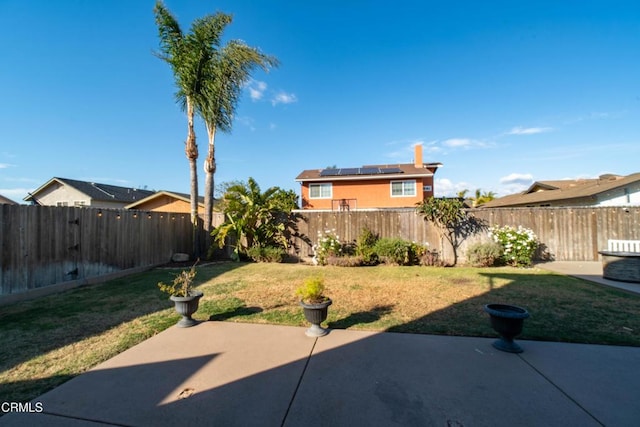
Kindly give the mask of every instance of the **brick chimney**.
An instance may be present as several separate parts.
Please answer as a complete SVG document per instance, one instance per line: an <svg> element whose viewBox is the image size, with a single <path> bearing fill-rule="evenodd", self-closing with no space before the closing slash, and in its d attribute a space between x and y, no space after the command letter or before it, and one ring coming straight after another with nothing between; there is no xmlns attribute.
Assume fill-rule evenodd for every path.
<svg viewBox="0 0 640 427"><path fill-rule="evenodd" d="M422 144L416 144L414 147L414 166L417 168L422 168L424 167L423 162L423 148Z"/></svg>

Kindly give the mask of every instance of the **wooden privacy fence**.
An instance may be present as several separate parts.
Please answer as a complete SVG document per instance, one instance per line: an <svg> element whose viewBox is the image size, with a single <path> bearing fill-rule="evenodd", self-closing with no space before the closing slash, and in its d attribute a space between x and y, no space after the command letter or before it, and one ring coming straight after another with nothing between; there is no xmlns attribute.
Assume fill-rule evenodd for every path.
<svg viewBox="0 0 640 427"><path fill-rule="evenodd" d="M103 276L120 271L149 267L168 262L172 254L178 252L192 253L194 233L187 214L87 208L0 205L0 297L39 289L55 284ZM476 209L467 211L484 226L462 240L458 252L458 260L464 263L466 247L477 241L488 241L487 230L490 226L524 226L534 231L549 258L562 261L594 261L599 259L598 250L606 249L608 239L640 240L640 207L572 207L568 208L522 208ZM298 224L299 232L308 237L312 244L317 242L318 232L333 230L345 242L355 241L363 228L367 227L382 237L400 237L404 239L429 244L432 249L441 250L441 242L436 229L412 209L403 210L318 212L299 211L303 218ZM312 255L311 246L301 239L296 239L296 254L304 258ZM201 253L206 254L205 237L199 227L195 234ZM450 260L452 255L450 246L444 241L444 258ZM220 224L223 218L219 214L214 217L214 225Z"/></svg>
<svg viewBox="0 0 640 427"><path fill-rule="evenodd" d="M11 205L0 205L0 295L16 294L64 282L80 280L107 274L122 270L148 267L168 262L174 252L192 253L193 231L188 214L179 214L108 209ZM202 236L197 235L198 240L202 240Z"/></svg>
<svg viewBox="0 0 640 427"><path fill-rule="evenodd" d="M599 259L598 251L607 248L607 239L640 239L640 207L571 207L555 208L540 208L468 209L468 214L476 218L482 227L473 234L462 239L458 252L458 262L464 262L466 249L471 243L490 240L487 234L489 226L521 226L532 229L537 236L545 257L560 261L595 261ZM318 233L333 230L343 241L350 242L356 240L361 230L365 226L382 237L397 237L421 243L429 243L430 248L441 251L441 244L439 235L433 224L427 222L412 209L400 210L324 212L299 211L305 220L298 222L299 231L309 237L312 243L318 242ZM312 255L311 247L297 238L298 253L303 257ZM446 259L452 259L451 247L444 241L444 255Z"/></svg>

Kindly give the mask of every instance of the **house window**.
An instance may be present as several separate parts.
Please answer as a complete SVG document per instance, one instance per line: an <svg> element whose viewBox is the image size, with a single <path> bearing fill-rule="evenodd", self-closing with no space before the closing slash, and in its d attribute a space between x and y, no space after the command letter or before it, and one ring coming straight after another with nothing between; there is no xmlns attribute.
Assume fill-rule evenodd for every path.
<svg viewBox="0 0 640 427"><path fill-rule="evenodd" d="M56 201L56 206L59 207L63 207L68 206L68 202L66 201L58 201L57 203Z"/></svg>
<svg viewBox="0 0 640 427"><path fill-rule="evenodd" d="M328 199L332 198L332 183L323 183L321 184L309 184L309 197L312 199Z"/></svg>
<svg viewBox="0 0 640 427"><path fill-rule="evenodd" d="M423 192L431 192L432 190L432 186L430 185L424 185L423 188Z"/></svg>
<svg viewBox="0 0 640 427"><path fill-rule="evenodd" d="M391 197L410 197L416 195L416 180L408 180L406 181L391 181Z"/></svg>
<svg viewBox="0 0 640 427"><path fill-rule="evenodd" d="M86 202L83 200L79 201L74 201L74 206L77 207L81 207L86 205Z"/></svg>

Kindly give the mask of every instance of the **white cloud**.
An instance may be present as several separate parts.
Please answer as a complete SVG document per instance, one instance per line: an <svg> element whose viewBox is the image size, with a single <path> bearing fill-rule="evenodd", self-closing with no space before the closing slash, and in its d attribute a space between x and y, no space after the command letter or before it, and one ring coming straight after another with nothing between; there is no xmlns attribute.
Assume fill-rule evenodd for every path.
<svg viewBox="0 0 640 427"><path fill-rule="evenodd" d="M409 163L413 161L414 153L415 153L414 149L415 145L422 144L424 142L420 139L414 139L410 140L404 140L392 141L385 144L385 145L390 146L396 146L402 144L402 147L398 147L393 151L386 153L386 157L390 158L395 159L399 162L404 163Z"/></svg>
<svg viewBox="0 0 640 427"><path fill-rule="evenodd" d="M501 185L497 192L498 197L513 194L520 193L524 191L530 187L533 182L533 175L526 173L512 173L508 175L500 178L499 181Z"/></svg>
<svg viewBox="0 0 640 427"><path fill-rule="evenodd" d="M249 92L250 96L253 101L257 101L263 98L265 92L267 88L267 84L261 81L251 80L246 86Z"/></svg>
<svg viewBox="0 0 640 427"><path fill-rule="evenodd" d="M297 98L295 94L291 93L288 93L281 91L274 96L271 101L273 106L275 106L279 104L288 104L297 102Z"/></svg>
<svg viewBox="0 0 640 427"><path fill-rule="evenodd" d="M495 144L475 139L465 138L451 138L441 142L441 146L445 147L457 149L485 148L493 146Z"/></svg>
<svg viewBox="0 0 640 427"><path fill-rule="evenodd" d="M586 115L573 118L566 121L565 124L575 124L584 121L597 120L616 119L621 118L627 115L627 111L623 110L622 111L604 112L592 112Z"/></svg>
<svg viewBox="0 0 640 427"><path fill-rule="evenodd" d="M250 117L246 116L238 116L240 117L236 117L236 121L240 124L247 127L248 128L252 131L255 131L254 119Z"/></svg>
<svg viewBox="0 0 640 427"><path fill-rule="evenodd" d="M468 138L452 138L445 140L434 140L426 141L420 137L416 139L396 140L385 143L386 146L393 146L402 145L402 147L394 147L394 151L386 152L386 157L399 160L399 162L408 163L413 161L415 145L422 144L423 148L423 154L431 156L436 155L443 155L447 153L447 150L452 150L461 149L465 150L477 148L488 148L494 146L496 143L482 141ZM428 161L438 160L431 157Z"/></svg>
<svg viewBox="0 0 640 427"><path fill-rule="evenodd" d="M462 138L451 138L453 139L448 139L442 142L442 145L449 147L467 147L471 145L472 145L472 141L470 139Z"/></svg>
<svg viewBox="0 0 640 427"><path fill-rule="evenodd" d="M437 145L437 141L432 141L423 145L423 152L428 154L433 153L439 153L443 152L443 149Z"/></svg>
<svg viewBox="0 0 640 427"><path fill-rule="evenodd" d="M446 178L435 178L434 187L434 192L436 197L456 197L458 193L464 190L469 190L471 187L471 185L465 182L461 182L455 183L450 180Z"/></svg>
<svg viewBox="0 0 640 427"><path fill-rule="evenodd" d="M386 157L394 159L401 159L402 162L409 162L409 161L407 156L412 154L409 150L403 149L401 150L394 151L386 153Z"/></svg>
<svg viewBox="0 0 640 427"><path fill-rule="evenodd" d="M515 127L506 133L509 135L530 135L542 133L549 132L553 130L553 128L545 127L532 127L528 128L520 127Z"/></svg>
<svg viewBox="0 0 640 427"><path fill-rule="evenodd" d="M11 164L4 163L0 163L0 169L4 169L8 168L12 166Z"/></svg>
<svg viewBox="0 0 640 427"><path fill-rule="evenodd" d="M533 181L533 175L529 174L512 173L508 175L500 178L499 181L502 184L523 184L530 185Z"/></svg>

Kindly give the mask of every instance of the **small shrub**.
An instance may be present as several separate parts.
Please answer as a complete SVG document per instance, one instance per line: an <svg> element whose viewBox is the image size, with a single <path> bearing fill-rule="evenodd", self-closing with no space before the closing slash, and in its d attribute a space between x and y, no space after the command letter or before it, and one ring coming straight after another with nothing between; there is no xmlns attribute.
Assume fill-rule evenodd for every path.
<svg viewBox="0 0 640 427"><path fill-rule="evenodd" d="M436 265L437 257L437 251L429 251L429 243L422 244L415 242L411 242L410 246L411 264L430 265ZM433 259L433 263L429 263L431 259ZM435 260L433 258L435 254Z"/></svg>
<svg viewBox="0 0 640 427"><path fill-rule="evenodd" d="M306 278L300 287L296 291L296 295L300 297L303 302L309 304L316 304L321 303L329 299L322 294L325 292L324 278L320 276L314 276Z"/></svg>
<svg viewBox="0 0 640 427"><path fill-rule="evenodd" d="M421 255L420 260L420 265L427 266L443 266L444 264L442 260L440 260L438 252L435 250L426 250L424 254Z"/></svg>
<svg viewBox="0 0 640 427"><path fill-rule="evenodd" d="M356 247L355 242L350 242L352 243L341 243L341 250L339 254L339 256L352 256L356 255Z"/></svg>
<svg viewBox="0 0 640 427"><path fill-rule="evenodd" d="M375 246L380 237L365 226L361 231L361 232L356 241L355 254L362 258L363 265L374 265L379 262L378 255L375 250Z"/></svg>
<svg viewBox="0 0 640 427"><path fill-rule="evenodd" d="M503 248L499 243L492 241L491 242L481 243L479 242L474 244L469 247L466 254L468 263L475 267L487 267L494 266L498 260L503 256Z"/></svg>
<svg viewBox="0 0 640 427"><path fill-rule="evenodd" d="M286 252L283 248L270 246L263 247L259 246L255 246L247 249L247 254L249 258L256 262L267 262L282 263L286 255Z"/></svg>
<svg viewBox="0 0 640 427"><path fill-rule="evenodd" d="M359 255L353 256L330 256L326 258L326 265L329 265L343 267L357 267L365 265L370 265L365 263L363 257Z"/></svg>
<svg viewBox="0 0 640 427"><path fill-rule="evenodd" d="M314 257L315 262L319 265L327 265L327 257L332 256L342 256L342 244L340 243L339 236L335 235L335 230L326 230L324 234L320 232L318 234L318 244L313 245Z"/></svg>
<svg viewBox="0 0 640 427"><path fill-rule="evenodd" d="M184 297L193 296L194 291L193 286L193 282L196 275L196 271L195 267L198 261L188 270L183 270L178 274L176 274L174 279L170 285L163 282L158 282L157 285L161 291L176 297Z"/></svg>
<svg viewBox="0 0 640 427"><path fill-rule="evenodd" d="M375 251L382 262L397 265L410 265L413 260L411 249L411 242L409 242L399 238L380 238L375 245Z"/></svg>
<svg viewBox="0 0 640 427"><path fill-rule="evenodd" d="M489 230L489 237L493 240L501 245L503 249L502 260L507 264L514 266L528 266L532 263L533 256L538 246L537 238L532 230L520 226L516 229L508 225L503 227L491 227Z"/></svg>

